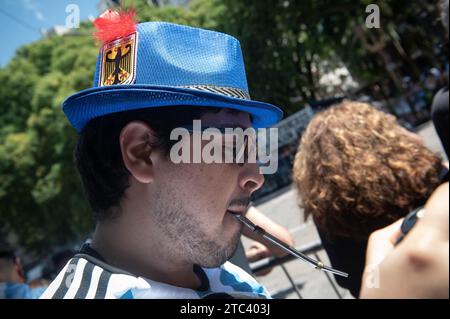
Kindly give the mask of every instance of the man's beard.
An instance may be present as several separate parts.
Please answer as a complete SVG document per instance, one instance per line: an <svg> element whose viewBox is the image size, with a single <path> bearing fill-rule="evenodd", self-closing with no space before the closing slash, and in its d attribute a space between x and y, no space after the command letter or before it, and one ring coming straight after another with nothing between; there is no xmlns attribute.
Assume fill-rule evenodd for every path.
<svg viewBox="0 0 450 319"><path fill-rule="evenodd" d="M185 210L181 200L176 195L171 189L169 190L160 190L157 195L158 202L153 205L154 209L154 218L161 228L168 242L162 244L167 247L170 252L178 257L182 256L188 261L203 267L211 268L220 266L232 256L236 250L239 243L242 226L238 228L232 236L227 236L226 242L221 241L203 231L201 226L206 227L202 222L202 218L196 214Z"/></svg>

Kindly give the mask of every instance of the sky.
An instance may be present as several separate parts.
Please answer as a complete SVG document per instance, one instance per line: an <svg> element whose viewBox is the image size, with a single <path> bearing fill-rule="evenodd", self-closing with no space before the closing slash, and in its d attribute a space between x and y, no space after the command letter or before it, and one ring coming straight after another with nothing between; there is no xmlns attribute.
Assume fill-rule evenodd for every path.
<svg viewBox="0 0 450 319"><path fill-rule="evenodd" d="M80 20L86 20L90 16L97 17L99 13L96 6L101 1L97 0L0 0L0 67L5 66L15 54L16 49L23 45L41 39L42 35L40 30L44 29L48 29L56 25L65 25L67 16L71 13L66 13L66 9L67 5L72 4L78 5L80 14Z"/></svg>

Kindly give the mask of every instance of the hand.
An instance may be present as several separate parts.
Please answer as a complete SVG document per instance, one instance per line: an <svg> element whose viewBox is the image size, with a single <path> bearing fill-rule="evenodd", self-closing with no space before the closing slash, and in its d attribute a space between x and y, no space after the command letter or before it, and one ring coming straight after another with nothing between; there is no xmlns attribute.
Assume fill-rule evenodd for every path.
<svg viewBox="0 0 450 319"><path fill-rule="evenodd" d="M247 258L250 263L253 262L269 257L272 255L269 249L264 245L256 241L254 241L246 251L245 253ZM272 268L268 268L268 269L255 273L256 276L262 276L266 275L272 271Z"/></svg>

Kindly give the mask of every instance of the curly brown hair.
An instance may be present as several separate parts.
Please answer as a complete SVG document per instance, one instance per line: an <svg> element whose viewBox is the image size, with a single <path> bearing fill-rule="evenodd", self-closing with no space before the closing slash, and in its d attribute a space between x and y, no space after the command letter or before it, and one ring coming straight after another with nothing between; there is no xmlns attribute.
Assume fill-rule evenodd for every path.
<svg viewBox="0 0 450 319"><path fill-rule="evenodd" d="M315 223L330 239L337 236L358 239L367 239L371 232L385 226L402 217L422 200L428 197L439 183L439 174L442 168L441 159L425 147L417 138L398 125L394 116L384 113L365 103L345 101L316 115L309 124L301 140L294 164L293 179L298 187L300 204L304 209L306 218L312 214Z"/></svg>

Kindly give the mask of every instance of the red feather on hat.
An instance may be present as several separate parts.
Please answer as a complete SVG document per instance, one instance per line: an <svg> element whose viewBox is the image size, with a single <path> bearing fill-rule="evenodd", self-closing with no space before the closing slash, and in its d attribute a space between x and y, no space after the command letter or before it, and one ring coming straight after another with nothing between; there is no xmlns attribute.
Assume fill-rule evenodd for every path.
<svg viewBox="0 0 450 319"><path fill-rule="evenodd" d="M95 38L104 44L113 41L113 40L127 36L135 32L136 28L137 21L135 11L117 12L110 9L106 11L98 18L93 21L94 26L97 30L94 34Z"/></svg>

